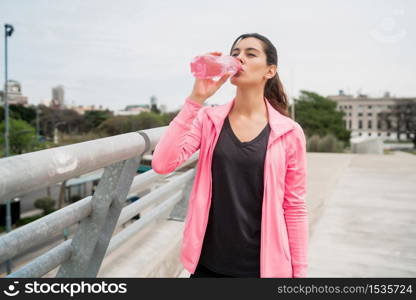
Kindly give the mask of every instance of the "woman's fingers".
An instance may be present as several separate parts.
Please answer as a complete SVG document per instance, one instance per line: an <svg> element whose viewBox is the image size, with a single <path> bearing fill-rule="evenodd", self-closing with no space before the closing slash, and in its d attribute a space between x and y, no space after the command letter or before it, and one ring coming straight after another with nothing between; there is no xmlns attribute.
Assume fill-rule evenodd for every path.
<svg viewBox="0 0 416 300"><path fill-rule="evenodd" d="M217 82L217 86L219 87L224 84L231 75L233 73L227 73L221 77Z"/></svg>

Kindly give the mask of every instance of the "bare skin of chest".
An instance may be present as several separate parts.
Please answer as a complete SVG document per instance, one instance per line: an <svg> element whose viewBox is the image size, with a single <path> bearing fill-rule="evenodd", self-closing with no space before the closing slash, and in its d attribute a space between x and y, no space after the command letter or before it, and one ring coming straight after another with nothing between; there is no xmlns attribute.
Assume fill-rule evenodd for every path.
<svg viewBox="0 0 416 300"><path fill-rule="evenodd" d="M253 120L245 119L241 117L234 117L231 113L228 117L232 129L234 133L241 142L248 142L252 140L257 137L267 124L267 119L261 118Z"/></svg>

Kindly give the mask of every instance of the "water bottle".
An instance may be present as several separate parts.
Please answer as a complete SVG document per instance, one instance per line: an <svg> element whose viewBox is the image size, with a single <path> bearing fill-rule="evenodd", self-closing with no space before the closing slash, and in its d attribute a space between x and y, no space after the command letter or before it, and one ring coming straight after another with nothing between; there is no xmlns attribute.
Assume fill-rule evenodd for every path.
<svg viewBox="0 0 416 300"><path fill-rule="evenodd" d="M194 57L191 63L191 72L193 76L202 79L216 79L221 77L230 71L232 76L242 69L241 62L237 59L231 56L227 55L222 55L220 56L208 54L207 55L199 56Z"/></svg>

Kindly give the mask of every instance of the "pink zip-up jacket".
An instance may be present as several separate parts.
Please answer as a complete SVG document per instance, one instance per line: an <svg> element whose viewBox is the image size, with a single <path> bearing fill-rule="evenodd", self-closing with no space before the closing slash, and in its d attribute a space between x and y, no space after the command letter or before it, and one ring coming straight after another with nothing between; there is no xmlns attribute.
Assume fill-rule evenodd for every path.
<svg viewBox="0 0 416 300"><path fill-rule="evenodd" d="M264 278L287 277L306 277L307 272L308 228L308 219L306 203L306 143L304 133L300 125L293 120L283 115L273 108L267 99L265 99L269 124L271 128L265 159L264 172L264 192L262 208L260 258L260 277ZM234 104L235 99L223 105L215 106L204 106L187 97L185 103L178 114L170 123L155 148L152 161L152 167L158 174L166 174L173 171L189 158L193 154L200 148L199 158L193 186L190 196L183 234L181 253L181 261L183 265L190 273L194 273L199 260L208 220L211 201L211 168L213 152L225 119Z"/></svg>

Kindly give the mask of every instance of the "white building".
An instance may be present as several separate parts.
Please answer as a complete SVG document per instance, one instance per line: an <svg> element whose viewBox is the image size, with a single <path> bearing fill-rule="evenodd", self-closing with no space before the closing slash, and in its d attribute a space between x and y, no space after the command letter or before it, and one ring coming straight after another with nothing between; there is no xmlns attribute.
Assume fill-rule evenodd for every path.
<svg viewBox="0 0 416 300"><path fill-rule="evenodd" d="M22 92L21 85L18 81L12 80L8 80L7 88L7 92L8 104L11 105L24 105L24 106L28 105L28 97L24 96L23 96ZM4 91L0 91L0 105L4 106Z"/></svg>
<svg viewBox="0 0 416 300"><path fill-rule="evenodd" d="M145 105L129 105L123 110L115 111L114 114L115 116L119 115L120 116L126 116L137 115L141 113L142 112L150 112L150 110L149 105Z"/></svg>
<svg viewBox="0 0 416 300"><path fill-rule="evenodd" d="M371 98L366 95L361 94L356 97L344 94L343 90L340 90L338 95L326 96L337 103L337 109L344 112L345 114L343 119L345 128L352 132L352 137L356 136L371 137L377 136L385 140L396 140L398 137L394 128L388 128L385 123L380 120L378 113L385 111L388 111L401 100L410 100L416 102L416 98L400 98L392 97L388 91L383 96L378 98ZM407 139L406 134L402 133L399 139Z"/></svg>

